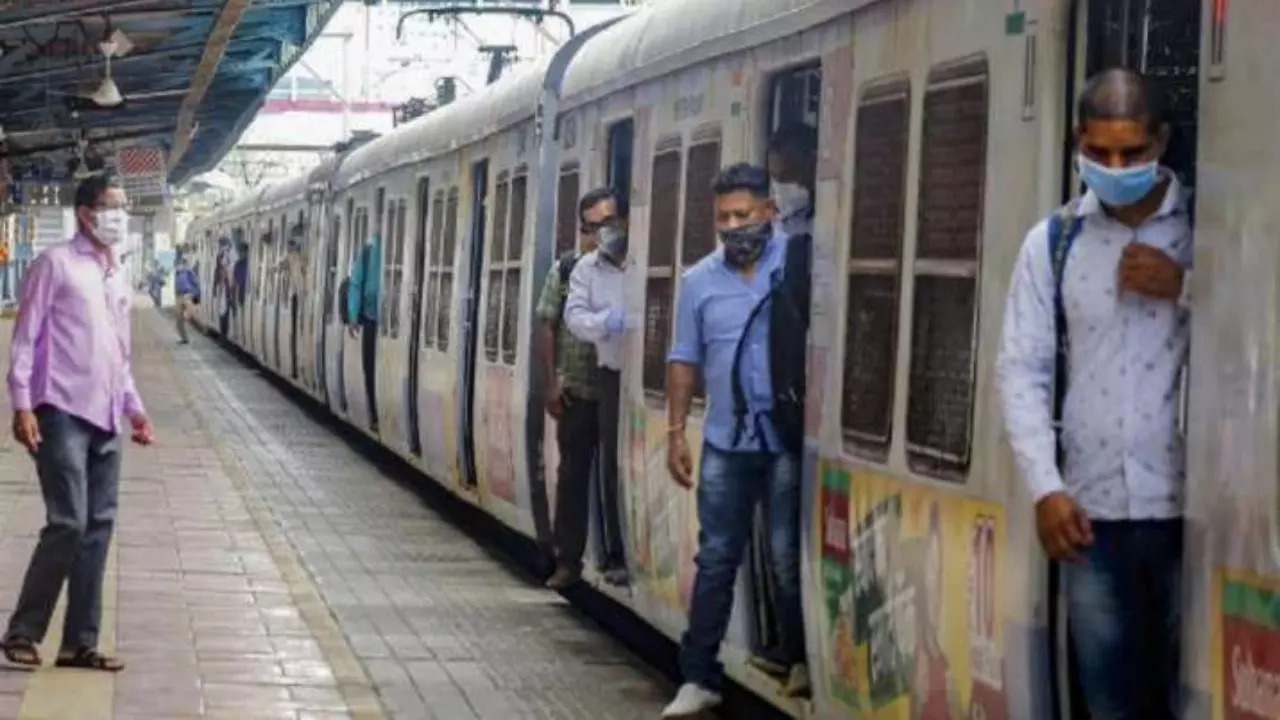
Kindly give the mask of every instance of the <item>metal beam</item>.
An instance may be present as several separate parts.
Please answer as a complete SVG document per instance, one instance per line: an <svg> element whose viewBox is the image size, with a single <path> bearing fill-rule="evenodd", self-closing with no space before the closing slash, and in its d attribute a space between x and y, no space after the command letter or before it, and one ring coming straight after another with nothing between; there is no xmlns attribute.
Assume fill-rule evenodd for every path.
<svg viewBox="0 0 1280 720"><path fill-rule="evenodd" d="M165 135L172 131L172 126L168 126L123 133L101 137L93 137L89 139L91 144L105 143L137 139L158 135ZM78 147L78 142L68 142L16 149L11 151L0 151L0 158L8 158L44 154L70 149Z"/></svg>
<svg viewBox="0 0 1280 720"><path fill-rule="evenodd" d="M168 160L168 167L175 167L180 161L190 145L195 113L217 73L218 67L237 27L252 4L252 0L227 0L210 33L200 64L192 78L191 89L181 107Z"/></svg>

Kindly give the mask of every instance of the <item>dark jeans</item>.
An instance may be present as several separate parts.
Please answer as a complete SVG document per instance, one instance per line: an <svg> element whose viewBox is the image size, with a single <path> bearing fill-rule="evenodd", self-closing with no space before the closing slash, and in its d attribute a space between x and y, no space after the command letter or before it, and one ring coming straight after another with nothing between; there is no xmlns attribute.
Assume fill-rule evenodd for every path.
<svg viewBox="0 0 1280 720"><path fill-rule="evenodd" d="M366 394L371 428L376 431L378 424L378 417L376 393L376 354L378 333L377 322L363 317L361 323L361 339L362 361Z"/></svg>
<svg viewBox="0 0 1280 720"><path fill-rule="evenodd" d="M695 580L689 611L689 625L681 640L680 669L684 680L717 691L723 683L723 668L716 658L729 624L737 575L750 535L756 503L764 503L769 539L769 555L777 580L777 598L781 629L781 662L795 665L805 660L804 628L800 592L800 469L797 457L755 452L724 452L704 444L697 487L697 511L700 528Z"/></svg>
<svg viewBox="0 0 1280 720"><path fill-rule="evenodd" d="M1092 720L1161 720L1179 718L1179 665L1181 622L1181 573L1183 533L1182 520L1143 520L1139 521L1096 521L1092 523L1095 543L1084 551L1082 562L1062 564L1067 597L1070 633L1077 659L1081 683Z"/></svg>
<svg viewBox="0 0 1280 720"><path fill-rule="evenodd" d="M592 464L596 457L599 438L598 405L596 401L577 398L566 393L564 414L557 423L557 440L559 452L558 482L555 503L554 531L557 562L562 566L576 569L580 567L587 537L589 490Z"/></svg>
<svg viewBox="0 0 1280 720"><path fill-rule="evenodd" d="M34 456L48 518L33 553L7 634L42 642L64 581L68 583L68 602L61 645L68 650L98 647L103 577L117 510L117 494L122 456L120 437L53 407L41 406L36 411L42 442Z"/></svg>
<svg viewBox="0 0 1280 720"><path fill-rule="evenodd" d="M602 508L599 514L601 535L604 545L604 568L625 568L625 555L621 527L622 510L618 490L619 481L618 444L620 404L620 372L600 367L597 373L597 385L600 399L598 403L599 419L599 496Z"/></svg>

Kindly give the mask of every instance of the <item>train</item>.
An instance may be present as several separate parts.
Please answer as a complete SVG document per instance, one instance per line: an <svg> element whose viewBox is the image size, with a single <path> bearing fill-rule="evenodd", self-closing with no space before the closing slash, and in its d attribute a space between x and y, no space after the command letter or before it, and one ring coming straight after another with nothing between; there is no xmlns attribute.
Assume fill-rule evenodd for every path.
<svg viewBox="0 0 1280 720"><path fill-rule="evenodd" d="M770 641L774 620L759 552L744 563L723 660L733 681L796 718L920 717L923 698L943 692L949 717L989 720L1079 717L1059 584L1036 539L1032 503L1013 465L992 383L1009 274L1027 231L1079 189L1073 158L1074 99L1087 76L1110 65L1138 67L1168 101L1175 136L1165 160L1195 192L1192 346L1183 403L1189 465L1183 626L1185 718L1280 718L1280 578L1276 311L1280 280L1280 159L1272 128L1280 110L1280 53L1270 52L1269 38L1280 25L1280 4L1202 0L667 0L586 30L543 59L285 182L257 189L193 222L184 240L210 289L221 237L244 251L240 305L226 328L229 342L447 489L517 532L546 544L556 488L554 427L544 413L533 304L555 258L578 243L576 201L589 188L611 185L631 209L626 311L644 322L626 335L619 436L621 501L631 585L616 589L588 567L585 579L672 640L684 629L697 537L693 497L667 476L664 370L681 270L716 247L710 180L728 162L764 160L766 138L783 123L804 122L818 132L803 514L803 593L812 697L783 698L777 681L747 663L751 651ZM382 300L376 352L378 427L371 429L358 338L345 327L339 289L372 232L382 236ZM300 239L301 287L278 270L291 237ZM197 321L218 330L219 305L208 291Z"/></svg>

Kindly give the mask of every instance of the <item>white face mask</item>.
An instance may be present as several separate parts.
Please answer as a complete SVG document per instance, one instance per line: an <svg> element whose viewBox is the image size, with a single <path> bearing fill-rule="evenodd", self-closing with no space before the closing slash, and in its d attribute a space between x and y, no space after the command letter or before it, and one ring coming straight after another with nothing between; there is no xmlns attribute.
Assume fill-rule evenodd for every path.
<svg viewBox="0 0 1280 720"><path fill-rule="evenodd" d="M95 212L96 226L94 230L94 235L103 245L115 246L124 240L127 233L128 213L121 209L103 209Z"/></svg>
<svg viewBox="0 0 1280 720"><path fill-rule="evenodd" d="M779 212L784 218L808 209L810 203L810 193L804 186L797 183L786 183L774 182L771 184L773 200Z"/></svg>

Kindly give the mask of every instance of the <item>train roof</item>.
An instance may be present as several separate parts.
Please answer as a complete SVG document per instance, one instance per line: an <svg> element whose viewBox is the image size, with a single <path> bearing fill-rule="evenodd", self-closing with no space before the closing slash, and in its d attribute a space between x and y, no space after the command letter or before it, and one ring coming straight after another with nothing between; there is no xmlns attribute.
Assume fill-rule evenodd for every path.
<svg viewBox="0 0 1280 720"><path fill-rule="evenodd" d="M253 212L255 209L264 190L259 188L254 188L247 193L234 199L225 206L215 211L214 216L218 221L228 222L236 220Z"/></svg>
<svg viewBox="0 0 1280 720"><path fill-rule="evenodd" d="M529 67L520 69L481 90L425 115L394 131L355 150L339 165L332 182L333 189L342 189L397 167L422 161L448 152L494 134L514 123L534 117L549 58Z"/></svg>
<svg viewBox="0 0 1280 720"><path fill-rule="evenodd" d="M562 110L568 110L606 95L700 62L793 34L853 11L878 0L736 0L729 4L722 0L682 0L649 5L586 42L570 64L562 88Z"/></svg>
<svg viewBox="0 0 1280 720"><path fill-rule="evenodd" d="M310 171L308 173L291 177L268 186L262 190L258 200L259 210L263 212L270 211L295 202L300 202L305 199Z"/></svg>

